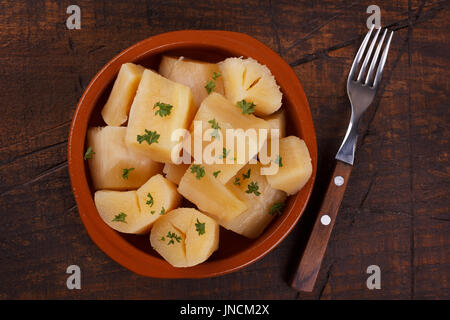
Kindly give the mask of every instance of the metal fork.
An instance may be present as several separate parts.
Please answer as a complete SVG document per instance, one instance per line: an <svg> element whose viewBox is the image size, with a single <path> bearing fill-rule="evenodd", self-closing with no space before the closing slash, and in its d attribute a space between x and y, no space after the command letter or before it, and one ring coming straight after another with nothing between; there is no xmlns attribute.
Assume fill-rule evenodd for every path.
<svg viewBox="0 0 450 320"><path fill-rule="evenodd" d="M299 291L312 292L327 246L348 181L353 165L359 125L362 116L373 101L379 86L393 35L393 31L384 30L378 42L382 29L377 30L371 41L370 39L374 30L373 25L363 40L354 60L347 81L347 91L351 105L351 116L348 128L342 144L336 156L336 165L311 235L292 281L290 285Z"/></svg>

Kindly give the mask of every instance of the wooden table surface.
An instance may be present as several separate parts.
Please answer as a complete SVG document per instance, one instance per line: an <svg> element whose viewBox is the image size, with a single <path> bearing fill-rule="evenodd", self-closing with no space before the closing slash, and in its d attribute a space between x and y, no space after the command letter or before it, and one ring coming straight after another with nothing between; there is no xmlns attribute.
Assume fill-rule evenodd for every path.
<svg viewBox="0 0 450 320"><path fill-rule="evenodd" d="M75 1L81 7L81 30L66 29L66 9L73 1L0 1L0 257L0 298L65 299L211 299L424 299L450 298L450 218L449 205L450 175L449 154L450 140L448 99L449 85L449 1L378 1L381 11L381 23L396 30L379 97L370 108L362 126L356 161L314 293L298 293L286 284L305 245L331 172L333 159L345 132L350 110L345 88L348 71L361 39L366 32L367 8L372 2L354 2L339 0L311 1ZM69 181L66 155L69 126L78 100L91 78L113 56L138 41L160 33L183 29L220 29L247 33L274 49L291 65L302 82L310 104L317 135L319 156L317 180L309 206L295 229L282 244L258 262L241 271L217 278L198 280L161 280L140 277L120 266L108 257L91 241L80 220ZM66 268L74 263L82 269L82 290L68 290ZM381 270L381 290L369 290L366 286L368 265L378 265Z"/></svg>

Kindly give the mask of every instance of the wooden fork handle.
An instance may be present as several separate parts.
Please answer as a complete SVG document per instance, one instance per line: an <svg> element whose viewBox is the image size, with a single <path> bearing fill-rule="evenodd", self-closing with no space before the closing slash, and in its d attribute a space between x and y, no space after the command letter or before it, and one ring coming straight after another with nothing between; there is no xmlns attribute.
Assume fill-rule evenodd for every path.
<svg viewBox="0 0 450 320"><path fill-rule="evenodd" d="M329 184L313 229L302 257L292 280L291 286L298 291L311 292L314 287L333 227L337 216L340 205L344 195L347 184L353 166L340 161L336 161L336 165L331 180Z"/></svg>

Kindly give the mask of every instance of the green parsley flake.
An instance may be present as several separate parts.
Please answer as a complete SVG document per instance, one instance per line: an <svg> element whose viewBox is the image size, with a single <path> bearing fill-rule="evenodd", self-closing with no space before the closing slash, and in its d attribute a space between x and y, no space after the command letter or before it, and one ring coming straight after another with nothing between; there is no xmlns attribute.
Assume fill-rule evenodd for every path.
<svg viewBox="0 0 450 320"><path fill-rule="evenodd" d="M285 208L285 204L281 202L276 202L270 207L269 214L272 215L277 214L281 214L284 208Z"/></svg>
<svg viewBox="0 0 450 320"><path fill-rule="evenodd" d="M250 193L249 194L253 193L257 196L259 196L261 193L258 191L259 187L257 183L258 182L250 182L250 184L248 186L248 190L246 190L246 193Z"/></svg>
<svg viewBox="0 0 450 320"><path fill-rule="evenodd" d="M217 123L215 119L212 119L207 122L210 123L212 128L215 129L220 129L220 127L218 123Z"/></svg>
<svg viewBox="0 0 450 320"><path fill-rule="evenodd" d="M278 155L277 156L274 162L280 167L283 167L282 161L282 157Z"/></svg>
<svg viewBox="0 0 450 320"><path fill-rule="evenodd" d="M245 99L238 102L237 101L238 108L239 106L242 110L242 114L251 114L256 110L254 110L256 105L254 103L250 102L246 102L246 100Z"/></svg>
<svg viewBox="0 0 450 320"><path fill-rule="evenodd" d="M146 202L146 204L150 206L151 207L153 206L154 202L154 200L150 192L149 194L148 192L147 197L149 198Z"/></svg>
<svg viewBox="0 0 450 320"><path fill-rule="evenodd" d="M123 169L122 178L124 179L128 179L129 172L133 171L134 170L136 169L134 168L125 168Z"/></svg>
<svg viewBox="0 0 450 320"><path fill-rule="evenodd" d="M240 178L236 177L233 183L235 185L239 185L240 187Z"/></svg>
<svg viewBox="0 0 450 320"><path fill-rule="evenodd" d="M169 231L167 235L165 236L170 239L171 239L168 243L168 245L176 243L174 241L175 239L178 243L183 239L175 233L173 233Z"/></svg>
<svg viewBox="0 0 450 320"><path fill-rule="evenodd" d="M117 215L116 215L112 221L116 222L120 222L127 223L125 220L125 219L127 215L125 213L121 212Z"/></svg>
<svg viewBox="0 0 450 320"><path fill-rule="evenodd" d="M140 144L144 141L148 141L146 142L150 145L153 143L158 143L158 140L160 136L161 135L156 132L158 131L150 131L146 129L145 130L145 134L143 135L137 135L137 140L139 143Z"/></svg>
<svg viewBox="0 0 450 320"><path fill-rule="evenodd" d="M199 235L205 234L205 223L201 223L198 219L197 217L197 221L195 225L196 228L196 232L197 231Z"/></svg>
<svg viewBox="0 0 450 320"><path fill-rule="evenodd" d="M224 159L227 158L228 154L232 151L230 150L225 149L227 148L223 148L223 152L221 156L220 154L220 159Z"/></svg>
<svg viewBox="0 0 450 320"><path fill-rule="evenodd" d="M205 88L208 94L209 94L213 91L214 91L216 85L214 81L213 80L209 80L205 86Z"/></svg>
<svg viewBox="0 0 450 320"><path fill-rule="evenodd" d="M214 172L213 173L213 174L216 179L221 172L221 170L219 170Z"/></svg>
<svg viewBox="0 0 450 320"><path fill-rule="evenodd" d="M212 128L213 129L214 129L212 133L211 134L212 137L216 138L220 138L220 133L219 131L220 127L218 123L217 123L215 119L211 119L213 120L209 120L208 123L210 123Z"/></svg>
<svg viewBox="0 0 450 320"><path fill-rule="evenodd" d="M221 76L221 74L222 73L218 72L217 73L213 71L213 74L212 79L215 80Z"/></svg>
<svg viewBox="0 0 450 320"><path fill-rule="evenodd" d="M160 213L160 215L164 215L166 212L165 208L163 207L162 206Z"/></svg>
<svg viewBox="0 0 450 320"><path fill-rule="evenodd" d="M201 178L205 176L205 171L203 166L197 165L192 165L191 168L191 173L195 173L196 175L196 179L200 180Z"/></svg>
<svg viewBox="0 0 450 320"><path fill-rule="evenodd" d="M243 180L248 179L250 178L251 170L252 169L248 169L247 173L244 173L243 176Z"/></svg>
<svg viewBox="0 0 450 320"><path fill-rule="evenodd" d="M155 113L155 115L159 115L160 117L164 117L170 115L171 111L171 110L173 107L172 105L160 102L156 102L152 109L159 107L159 111L158 109Z"/></svg>
<svg viewBox="0 0 450 320"><path fill-rule="evenodd" d="M91 159L92 157L95 153L94 151L93 153L92 147L89 146L87 149L85 154L83 158L84 160Z"/></svg>

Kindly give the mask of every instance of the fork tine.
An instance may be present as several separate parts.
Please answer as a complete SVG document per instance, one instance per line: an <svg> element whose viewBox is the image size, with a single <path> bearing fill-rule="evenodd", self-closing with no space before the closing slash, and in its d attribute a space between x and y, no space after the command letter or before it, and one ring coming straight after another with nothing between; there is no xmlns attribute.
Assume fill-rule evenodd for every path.
<svg viewBox="0 0 450 320"><path fill-rule="evenodd" d="M372 78L377 60L383 44L385 37L387 33L387 29L385 29L381 39L379 43L372 59L372 61L369 68L369 71L365 80L365 83L363 84L368 84L369 80Z"/></svg>
<svg viewBox="0 0 450 320"><path fill-rule="evenodd" d="M349 75L348 80L353 80L356 70L358 66L359 65L365 49L370 37L372 32L374 29L375 25L373 24L371 28L367 34L366 35L356 55L351 68Z"/></svg>
<svg viewBox="0 0 450 320"><path fill-rule="evenodd" d="M382 28L378 29L373 39L372 40L368 50L365 57L361 68L358 76L357 81L360 81L363 77L367 70L367 66L370 59L371 59L371 55L374 47L376 43L378 37L381 30L381 29Z"/></svg>
<svg viewBox="0 0 450 320"><path fill-rule="evenodd" d="M391 31L387 42L385 47L383 51L379 66L378 66L374 81L374 87L377 87L381 79L383 70L387 57L390 45L393 35L393 33L395 32Z"/></svg>

